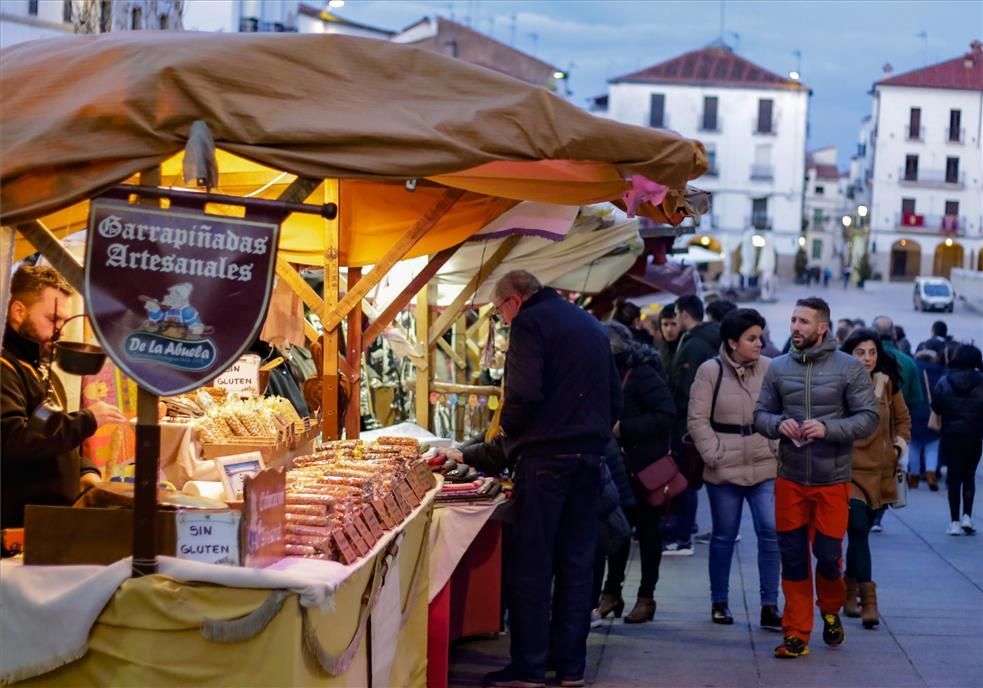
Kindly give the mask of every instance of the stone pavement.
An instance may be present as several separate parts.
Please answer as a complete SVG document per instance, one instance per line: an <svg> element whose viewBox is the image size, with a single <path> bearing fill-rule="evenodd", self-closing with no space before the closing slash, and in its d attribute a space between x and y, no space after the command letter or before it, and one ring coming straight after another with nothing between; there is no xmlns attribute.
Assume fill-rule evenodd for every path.
<svg viewBox="0 0 983 688"><path fill-rule="evenodd" d="M731 608L737 622L732 627L713 625L709 619L708 546L696 545L696 555L688 558L664 558L656 594L658 605L655 622L633 626L611 619L590 635L587 677L589 684L617 687L728 688L818 687L855 688L972 688L983 687L983 530L975 537L953 537L943 534L949 516L944 488L932 494L924 484L910 495L908 508L886 513L883 533L871 533L874 571L882 620L877 630L864 630L858 619L844 619L848 635L844 646L834 650L823 645L818 614L809 657L779 661L771 656L782 635L758 628L759 603L756 558L756 540L748 511L744 511L741 542L737 546L731 578ZM486 672L502 667L509 657L507 637L461 641L452 649L451 686L477 686ZM630 610L639 574L636 551L630 565L625 597ZM709 525L709 510L702 490L698 520L705 531ZM983 527L983 508L977 499L977 524ZM983 472L977 476L978 493L983 499Z"/></svg>

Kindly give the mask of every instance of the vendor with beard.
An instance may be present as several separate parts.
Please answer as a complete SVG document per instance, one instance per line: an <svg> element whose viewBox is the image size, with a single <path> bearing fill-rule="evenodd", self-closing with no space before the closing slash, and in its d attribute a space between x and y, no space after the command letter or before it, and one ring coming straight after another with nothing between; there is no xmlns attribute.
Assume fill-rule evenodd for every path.
<svg viewBox="0 0 983 688"><path fill-rule="evenodd" d="M29 420L34 412L47 399L49 386L59 405L64 409L66 402L64 387L48 366L55 333L66 321L72 289L60 274L48 267L22 266L13 276L0 364L0 498L0 526L6 529L23 527L25 505L31 504L52 505L71 505L82 490L100 480L100 472L89 460L80 458L79 445L106 423L126 423L126 418L115 408L101 401L79 412L54 411L42 435L29 429Z"/></svg>

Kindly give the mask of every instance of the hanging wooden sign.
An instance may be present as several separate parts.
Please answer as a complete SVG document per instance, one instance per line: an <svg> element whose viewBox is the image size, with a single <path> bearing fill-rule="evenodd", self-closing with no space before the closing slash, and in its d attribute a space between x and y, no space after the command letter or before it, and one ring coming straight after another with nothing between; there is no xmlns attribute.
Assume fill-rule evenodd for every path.
<svg viewBox="0 0 983 688"><path fill-rule="evenodd" d="M280 224L211 215L196 210L152 208L104 198L91 202L84 279L86 307L97 337L111 360L143 388L161 396L172 396L203 386L229 368L254 341L265 319L272 287Z"/></svg>

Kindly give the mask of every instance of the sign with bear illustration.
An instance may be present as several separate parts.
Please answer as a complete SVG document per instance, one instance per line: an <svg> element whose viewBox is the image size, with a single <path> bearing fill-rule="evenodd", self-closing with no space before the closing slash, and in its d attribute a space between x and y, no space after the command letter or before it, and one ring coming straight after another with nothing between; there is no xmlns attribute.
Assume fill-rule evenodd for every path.
<svg viewBox="0 0 983 688"><path fill-rule="evenodd" d="M163 397L181 394L208 383L233 364L258 336L268 308L274 273L279 224L214 215L192 210L147 208L105 198L91 202L84 280L86 307L98 340L114 363L145 389Z"/></svg>

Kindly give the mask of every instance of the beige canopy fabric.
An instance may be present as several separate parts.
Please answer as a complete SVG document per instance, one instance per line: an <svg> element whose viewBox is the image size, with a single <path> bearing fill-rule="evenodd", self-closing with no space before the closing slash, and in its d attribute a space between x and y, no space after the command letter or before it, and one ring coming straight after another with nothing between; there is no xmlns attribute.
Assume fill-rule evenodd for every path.
<svg viewBox="0 0 983 688"><path fill-rule="evenodd" d="M0 51L0 223L14 224L59 212L181 152L194 121L206 121L218 148L277 171L309 177L359 180L360 185L424 178L486 196L573 204L620 199L635 174L670 188L660 208L642 206L639 211L680 220L686 183L706 171L703 145L670 132L630 126L594 117L541 88L454 59L408 46L348 36L329 35L126 32L30 41ZM371 187L359 194L373 205ZM485 213L471 232L491 220ZM384 206L373 210L373 222L384 212ZM367 253L356 262L372 262ZM380 190L379 198L394 199Z"/></svg>

